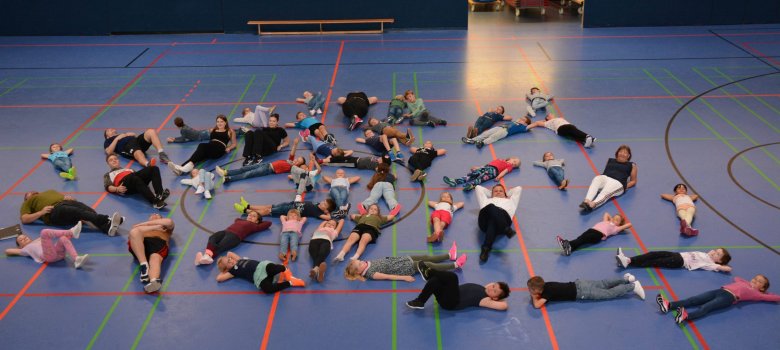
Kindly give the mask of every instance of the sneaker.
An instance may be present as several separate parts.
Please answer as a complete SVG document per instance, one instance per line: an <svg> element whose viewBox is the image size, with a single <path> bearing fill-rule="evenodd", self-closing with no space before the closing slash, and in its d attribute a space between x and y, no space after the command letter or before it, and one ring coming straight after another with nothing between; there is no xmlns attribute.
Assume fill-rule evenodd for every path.
<svg viewBox="0 0 780 350"><path fill-rule="evenodd" d="M332 219L337 220L345 218L347 214L347 211L342 209L340 209L336 211L331 213L331 217Z"/></svg>
<svg viewBox="0 0 780 350"><path fill-rule="evenodd" d="M366 215L367 213L367 208L362 204L364 203L359 203L358 206L358 211L360 215Z"/></svg>
<svg viewBox="0 0 780 350"><path fill-rule="evenodd" d="M201 194L205 192L205 187L202 185L198 185L196 189L195 194Z"/></svg>
<svg viewBox="0 0 780 350"><path fill-rule="evenodd" d="M166 164L170 162L170 159L166 152L159 152L158 155L159 158L162 163Z"/></svg>
<svg viewBox="0 0 780 350"><path fill-rule="evenodd" d="M120 212L114 212L109 219L110 224L109 228L107 232L108 236L112 236L110 237L116 236L118 228L118 227L124 220L124 218L118 213Z"/></svg>
<svg viewBox="0 0 780 350"><path fill-rule="evenodd" d="M311 115L312 117L316 115L316 109L313 109L309 110L310 117Z"/></svg>
<svg viewBox="0 0 780 350"><path fill-rule="evenodd" d="M482 141L477 141L475 144L478 149L480 149L484 147L484 142Z"/></svg>
<svg viewBox="0 0 780 350"><path fill-rule="evenodd" d="M436 125L433 121L429 121L424 125L431 127L431 128L435 128L436 126Z"/></svg>
<svg viewBox="0 0 780 350"><path fill-rule="evenodd" d="M564 239L562 243L563 245L563 254L566 256L570 256L572 252L572 249L569 241Z"/></svg>
<svg viewBox="0 0 780 350"><path fill-rule="evenodd" d="M505 229L505 233L507 237L507 238L511 238L515 236L516 235L516 231L510 226Z"/></svg>
<svg viewBox="0 0 780 350"><path fill-rule="evenodd" d="M532 118L536 116L536 113L534 109L529 105L526 106L526 111L528 112L528 116Z"/></svg>
<svg viewBox="0 0 780 350"><path fill-rule="evenodd" d="M420 274L423 279L423 280L427 281L429 279L431 268L426 265L424 261L418 261L416 265L417 270Z"/></svg>
<svg viewBox="0 0 780 350"><path fill-rule="evenodd" d="M78 255L74 262L74 266L76 269L80 269L83 265L89 256L88 254L84 254L84 255Z"/></svg>
<svg viewBox="0 0 780 350"><path fill-rule="evenodd" d="M247 207L243 206L242 205L238 203L234 203L233 206L234 210L235 210L240 214L244 214Z"/></svg>
<svg viewBox="0 0 780 350"><path fill-rule="evenodd" d="M325 271L327 270L327 266L326 262L323 262L319 264L317 268L317 281L321 284L324 280Z"/></svg>
<svg viewBox="0 0 780 350"><path fill-rule="evenodd" d="M557 235L555 239L560 248L561 252L563 252L565 251L564 247L564 243L562 242L566 241L559 235Z"/></svg>
<svg viewBox="0 0 780 350"><path fill-rule="evenodd" d="M475 189L476 185L472 184L473 183L468 183L463 187L463 191L467 192Z"/></svg>
<svg viewBox="0 0 780 350"><path fill-rule="evenodd" d="M457 257L457 250L458 250L457 246L456 241L453 241L453 243L448 253L449 258L451 261L455 261Z"/></svg>
<svg viewBox="0 0 780 350"><path fill-rule="evenodd" d="M182 171L181 171L179 166L173 162L168 162L170 163L167 163L168 168L177 176L178 176L182 175Z"/></svg>
<svg viewBox="0 0 780 350"><path fill-rule="evenodd" d="M250 205L248 201L247 202L243 196L241 196L240 199L240 203L243 207L248 208Z"/></svg>
<svg viewBox="0 0 780 350"><path fill-rule="evenodd" d="M404 160L404 157L402 153L400 152L396 152L396 162L399 162L403 164Z"/></svg>
<svg viewBox="0 0 780 350"><path fill-rule="evenodd" d="M425 303L417 299L416 299L406 302L406 306L413 309L420 309L420 310L424 309L425 305Z"/></svg>
<svg viewBox="0 0 780 350"><path fill-rule="evenodd" d="M150 158L147 164L147 167L152 167L156 166L157 162L156 163L156 158Z"/></svg>
<svg viewBox="0 0 780 350"><path fill-rule="evenodd" d="M411 181L414 182L418 181L419 177L422 173L422 170L418 169L416 169L413 173L411 177Z"/></svg>
<svg viewBox="0 0 780 350"><path fill-rule="evenodd" d="M618 263L618 265L622 267L622 268L626 268L628 267L630 263L630 259L624 255L616 255L616 259Z"/></svg>
<svg viewBox="0 0 780 350"><path fill-rule="evenodd" d="M153 208L157 210L163 209L168 204L164 201L162 200L158 200L153 204Z"/></svg>
<svg viewBox="0 0 780 350"><path fill-rule="evenodd" d="M635 281L634 283L633 281L634 287L633 292L643 300L645 300L645 292L640 282L639 281Z"/></svg>
<svg viewBox="0 0 780 350"><path fill-rule="evenodd" d="M164 189L161 194L158 195L158 199L161 201L165 201L170 195L170 190L168 189Z"/></svg>
<svg viewBox="0 0 780 350"><path fill-rule="evenodd" d="M698 230L696 230L689 226L687 226L684 230L684 235L689 236L694 236L698 234Z"/></svg>
<svg viewBox="0 0 780 350"><path fill-rule="evenodd" d="M391 162L396 162L397 158L396 154L393 152L388 152L388 156Z"/></svg>
<svg viewBox="0 0 780 350"><path fill-rule="evenodd" d="M249 156L245 157L242 163L242 167L243 165L244 167L248 165L252 162L253 158L252 156Z"/></svg>
<svg viewBox="0 0 780 350"><path fill-rule="evenodd" d="M463 143L470 144L474 144L475 142L475 141L471 139L466 137L462 137L461 140Z"/></svg>
<svg viewBox="0 0 780 350"><path fill-rule="evenodd" d="M318 108L316 110L316 114L323 114L323 113L322 109Z"/></svg>
<svg viewBox="0 0 780 350"><path fill-rule="evenodd" d="M80 221L75 225L70 229L70 230L74 239L78 239L80 235L82 228L82 222Z"/></svg>
<svg viewBox="0 0 780 350"><path fill-rule="evenodd" d="M481 252L479 258L481 263L484 263L488 261L490 249L486 247L482 247L481 250Z"/></svg>
<svg viewBox="0 0 780 350"><path fill-rule="evenodd" d="M252 165L261 163L263 160L262 156L258 155L254 155L252 158L251 163Z"/></svg>
<svg viewBox="0 0 780 350"><path fill-rule="evenodd" d="M222 168L218 166L215 167L215 171L219 176L224 177L228 176L227 175L227 172Z"/></svg>
<svg viewBox="0 0 780 350"><path fill-rule="evenodd" d="M664 298L660 293L656 297L656 301L659 307L660 311L664 314L668 313L668 312L670 308L670 302Z"/></svg>
<svg viewBox="0 0 780 350"><path fill-rule="evenodd" d="M140 281L142 283L149 283L150 279L149 280L148 269L149 271L148 263L141 263L139 267Z"/></svg>
<svg viewBox="0 0 780 350"><path fill-rule="evenodd" d="M298 203L303 201L301 200L303 200L301 195L300 194L296 194L294 198L294 202Z"/></svg>
<svg viewBox="0 0 780 350"><path fill-rule="evenodd" d="M199 262L201 263L199 264L207 265L211 264L214 262L213 257L207 254L203 254Z"/></svg>
<svg viewBox="0 0 780 350"><path fill-rule="evenodd" d="M305 287L305 281L295 277L289 276L288 282L289 282L291 286L296 287Z"/></svg>
<svg viewBox="0 0 780 350"><path fill-rule="evenodd" d="M685 230L688 226L687 222L683 219L680 219L680 226L679 230L680 234L685 234Z"/></svg>
<svg viewBox="0 0 780 350"><path fill-rule="evenodd" d="M196 266L200 265L201 264L200 261L202 258L204 254L201 252L197 252L195 257L194 264Z"/></svg>
<svg viewBox="0 0 780 350"><path fill-rule="evenodd" d="M68 171L68 172L72 177L73 179L77 178L77 171L76 167L71 167Z"/></svg>
<svg viewBox="0 0 780 350"><path fill-rule="evenodd" d="M438 122L437 120L437 125L441 126L445 126L447 125L447 121L445 120L439 120Z"/></svg>
<svg viewBox="0 0 780 350"><path fill-rule="evenodd" d="M679 307L676 309L675 316L675 323L680 324L688 318L688 314L684 307Z"/></svg>
<svg viewBox="0 0 780 350"><path fill-rule="evenodd" d="M336 140L334 136L331 134L327 134L325 137L324 142L334 145L336 144Z"/></svg>
<svg viewBox="0 0 780 350"><path fill-rule="evenodd" d="M467 256L468 255L464 254L457 258L457 259L455 262L455 266L460 269L464 266L467 260Z"/></svg>
<svg viewBox="0 0 780 350"><path fill-rule="evenodd" d="M71 174L67 172L60 172L59 175L62 178L68 180L73 180L73 178Z"/></svg>
<svg viewBox="0 0 780 350"><path fill-rule="evenodd" d="M399 202L394 208L392 208L389 214L390 215L397 216L400 212L401 208L402 210L402 206Z"/></svg>
<svg viewBox="0 0 780 350"><path fill-rule="evenodd" d="M636 280L635 276L629 273L625 273L622 278L628 282L632 282L632 283L636 281Z"/></svg>
<svg viewBox="0 0 780 350"><path fill-rule="evenodd" d="M300 138L302 142L307 142L308 137L310 136L310 131L307 129L305 129L299 132L299 134Z"/></svg>
<svg viewBox="0 0 780 350"><path fill-rule="evenodd" d="M446 176L444 176L443 179L444 182L451 187L456 187L457 185L457 183L448 177Z"/></svg>
<svg viewBox="0 0 780 350"><path fill-rule="evenodd" d="M144 287L144 291L147 293L153 293L158 292L161 288L162 284L160 279L154 279L147 283Z"/></svg>
<svg viewBox="0 0 780 350"><path fill-rule="evenodd" d="M568 185L569 181L568 179L564 179L561 183L561 185L557 188L560 190L566 190L566 189Z"/></svg>
<svg viewBox="0 0 780 350"><path fill-rule="evenodd" d="M334 263L343 262L344 260L344 254L340 253L335 257L334 256L333 261Z"/></svg>
<svg viewBox="0 0 780 350"><path fill-rule="evenodd" d="M427 176L427 173L426 172L422 172L422 174L418 177L418 181L420 182L424 181Z"/></svg>
<svg viewBox="0 0 780 350"><path fill-rule="evenodd" d="M362 119L355 115L349 127L349 130L352 131L356 129L362 122Z"/></svg>
<svg viewBox="0 0 780 350"><path fill-rule="evenodd" d="M309 273L309 277L312 279L316 279L316 278L318 271L318 267L315 266L315 267L311 269Z"/></svg>
<svg viewBox="0 0 780 350"><path fill-rule="evenodd" d="M691 227L689 227L690 231L689 236L697 236L699 234L699 230L697 229L695 229Z"/></svg>

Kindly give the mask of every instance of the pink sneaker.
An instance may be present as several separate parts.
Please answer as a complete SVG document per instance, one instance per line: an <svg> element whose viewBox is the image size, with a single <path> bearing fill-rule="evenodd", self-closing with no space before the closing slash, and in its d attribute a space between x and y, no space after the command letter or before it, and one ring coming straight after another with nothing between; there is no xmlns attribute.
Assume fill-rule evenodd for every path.
<svg viewBox="0 0 780 350"><path fill-rule="evenodd" d="M680 233L682 234L686 234L686 231L685 231L688 226L686 221L682 219L680 221Z"/></svg>
<svg viewBox="0 0 780 350"><path fill-rule="evenodd" d="M453 241L453 243L449 251L449 258L451 261L455 261L457 257L457 245L455 241Z"/></svg>
<svg viewBox="0 0 780 350"><path fill-rule="evenodd" d="M364 215L367 214L367 210L362 203L359 203L358 208L358 210L360 215Z"/></svg>
<svg viewBox="0 0 780 350"><path fill-rule="evenodd" d="M299 135L301 139L301 141L306 142L307 142L308 136L310 136L310 131L307 129L302 130L304 131L299 132Z"/></svg>
<svg viewBox="0 0 780 350"><path fill-rule="evenodd" d="M390 212L389 215L397 216L400 212L401 208L402 210L402 206L399 202Z"/></svg>
<svg viewBox="0 0 780 350"><path fill-rule="evenodd" d="M467 260L467 256L468 255L464 254L457 258L456 262L455 260L455 266L456 264L457 268L462 269L462 268L465 264Z"/></svg>

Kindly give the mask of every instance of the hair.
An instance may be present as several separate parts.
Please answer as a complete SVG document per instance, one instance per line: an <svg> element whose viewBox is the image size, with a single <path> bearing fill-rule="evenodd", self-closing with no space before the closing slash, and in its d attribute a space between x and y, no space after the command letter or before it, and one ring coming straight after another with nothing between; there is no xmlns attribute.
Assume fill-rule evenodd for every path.
<svg viewBox="0 0 780 350"><path fill-rule="evenodd" d="M331 198L327 198L325 201L327 205L327 209L329 213L330 212L336 209L336 205L335 201Z"/></svg>
<svg viewBox="0 0 780 350"><path fill-rule="evenodd" d="M273 118L276 119L277 123L279 119L279 115L278 113L274 113L270 115L269 118Z"/></svg>
<svg viewBox="0 0 780 350"><path fill-rule="evenodd" d="M530 125L531 124L531 120L528 116L524 116L522 119L528 124Z"/></svg>
<svg viewBox="0 0 780 350"><path fill-rule="evenodd" d="M363 281L367 280L361 274L360 276L360 272L355 269L350 268L352 265L352 261L358 261L356 260L351 260L349 264L348 263L345 269L344 274L345 279L349 280L350 281L354 281L356 280Z"/></svg>
<svg viewBox="0 0 780 350"><path fill-rule="evenodd" d="M686 185L682 183L678 183L680 184L675 185L673 191L673 192L677 192L675 191L680 187L681 187L687 190L688 189Z"/></svg>
<svg viewBox="0 0 780 350"><path fill-rule="evenodd" d="M220 271L222 272L226 272L227 270L228 269L223 269L224 263L227 259L226 255L221 257L217 259L217 265Z"/></svg>
<svg viewBox="0 0 780 350"><path fill-rule="evenodd" d="M498 107L497 105L497 109L499 108L503 111L499 114L504 114L505 112L506 111L504 106L503 105L499 105Z"/></svg>
<svg viewBox="0 0 780 350"><path fill-rule="evenodd" d="M533 90L537 90L542 91L537 87L533 87L528 91L532 93L533 93Z"/></svg>
<svg viewBox="0 0 780 350"><path fill-rule="evenodd" d="M620 219L620 221L619 225L623 225L625 223L625 219L622 215L618 214L616 214Z"/></svg>
<svg viewBox="0 0 780 350"><path fill-rule="evenodd" d="M500 282L496 282L501 290L502 291L500 295L499 294L499 299L503 299L507 298L510 294L511 292L509 287L507 283L506 282L498 281Z"/></svg>
<svg viewBox="0 0 780 350"><path fill-rule="evenodd" d="M505 194L506 194L507 191L505 186L499 183L499 184L494 185L491 189L491 194L495 188L500 187L503 189Z"/></svg>
<svg viewBox="0 0 780 350"><path fill-rule="evenodd" d="M109 129L108 128L104 130L104 139L108 139L108 137L107 133Z"/></svg>
<svg viewBox="0 0 780 350"><path fill-rule="evenodd" d="M440 201L443 201L444 194L449 195L450 201L448 203L452 205L454 201L452 194L448 192L442 192L440 195Z"/></svg>
<svg viewBox="0 0 780 350"><path fill-rule="evenodd" d="M404 98L404 96L400 94L395 96L394 95L394 99L399 100L403 100Z"/></svg>
<svg viewBox="0 0 780 350"><path fill-rule="evenodd" d="M404 93L404 98L405 98L409 95L414 95L414 92L411 90L406 90Z"/></svg>
<svg viewBox="0 0 780 350"><path fill-rule="evenodd" d="M369 207L367 208L367 212L369 211L371 207L376 207L377 209L377 214L380 215L381 215L381 209L377 203L376 203L369 205Z"/></svg>
<svg viewBox="0 0 780 350"><path fill-rule="evenodd" d="M261 222L262 222L262 216L259 211L253 210L247 210L246 215L247 213L247 218L250 213L255 213L257 215L258 219L258 223Z"/></svg>
<svg viewBox="0 0 780 350"><path fill-rule="evenodd" d="M176 117L174 120L175 127L176 126L181 128L185 125L183 119L180 117Z"/></svg>
<svg viewBox="0 0 780 350"><path fill-rule="evenodd" d="M544 161L546 156L546 154L550 153L552 155L553 153L549 151L543 153L542 161Z"/></svg>
<svg viewBox="0 0 780 350"><path fill-rule="evenodd" d="M59 145L59 143L54 143L50 144L49 149L50 154L52 151L53 146L58 145ZM61 147L62 149L62 147L60 144Z"/></svg>
<svg viewBox="0 0 780 350"><path fill-rule="evenodd" d="M529 290L529 291L536 290L543 290L545 282L541 276L535 276L530 278L527 282L527 286Z"/></svg>
<svg viewBox="0 0 780 350"><path fill-rule="evenodd" d="M223 120L226 124L225 129L229 131L230 131L230 128L228 120L226 116L222 114L218 114L215 119L219 120L219 119ZM212 130L213 131L217 129L216 124Z"/></svg>
<svg viewBox="0 0 780 350"><path fill-rule="evenodd" d="M719 249L722 250L723 254L722 258L720 260L720 264L725 265L726 265L730 262L732 258L730 254L726 248L721 247L717 249Z"/></svg>
<svg viewBox="0 0 780 350"><path fill-rule="evenodd" d="M626 150L628 153L629 154L628 159L630 162L632 155L631 148L627 145L624 144L619 146L615 153L615 157L617 158L618 153L622 150Z"/></svg>
<svg viewBox="0 0 780 350"><path fill-rule="evenodd" d="M111 153L107 155L106 154L105 161L108 162L108 159L113 156L118 158L118 154L113 152Z"/></svg>
<svg viewBox="0 0 780 350"><path fill-rule="evenodd" d="M24 200L26 201L27 200L31 197L38 194L40 192L36 191L29 191L25 193L23 199Z"/></svg>
<svg viewBox="0 0 780 350"><path fill-rule="evenodd" d="M17 248L21 248L21 244L19 242L19 238L23 236L25 234L21 234L16 237L15 241Z"/></svg>
<svg viewBox="0 0 780 350"><path fill-rule="evenodd" d="M375 174L372 177L367 186L369 190L373 189L374 185L378 182L385 181L390 170L390 166L385 163L381 163L377 166Z"/></svg>
<svg viewBox="0 0 780 350"><path fill-rule="evenodd" d="M363 132L364 136L368 137L367 133L369 132L373 132L373 130L369 128L365 129Z"/></svg>
<svg viewBox="0 0 780 350"><path fill-rule="evenodd" d="M293 209L295 208L291 209L287 212L287 216L293 215L294 214L298 216L300 218L301 216L297 209Z"/></svg>
<svg viewBox="0 0 780 350"><path fill-rule="evenodd" d="M762 277L764 279L765 283L763 287L758 290L763 293L764 293L769 289L770 285L770 283L768 279L765 275L759 274L755 276L758 277L758 276Z"/></svg>

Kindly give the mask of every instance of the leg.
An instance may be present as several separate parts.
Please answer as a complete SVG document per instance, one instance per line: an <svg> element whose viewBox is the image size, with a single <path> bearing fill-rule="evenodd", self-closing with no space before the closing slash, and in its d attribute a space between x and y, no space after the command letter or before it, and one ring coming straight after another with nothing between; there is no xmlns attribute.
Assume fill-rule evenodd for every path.
<svg viewBox="0 0 780 350"><path fill-rule="evenodd" d="M63 259L66 253L75 261L77 255L69 238L73 236L72 231L68 230L59 230L45 229L41 231L41 237L40 235L44 261L49 262L55 262ZM57 243L53 242L57 239Z"/></svg>
<svg viewBox="0 0 780 350"><path fill-rule="evenodd" d="M330 196L334 201L339 208L340 208L348 204L348 197L349 193L347 188L343 186L332 186L329 192Z"/></svg>
<svg viewBox="0 0 780 350"><path fill-rule="evenodd" d="M56 205L50 214L50 220L54 226L70 226L74 225L80 221L86 221L91 223L102 231L107 233L110 226L110 221L108 216L96 213L94 209L78 201L63 201Z"/></svg>
<svg viewBox="0 0 780 350"><path fill-rule="evenodd" d="M379 198L381 198L383 194L382 186L377 186L381 183L377 183L371 190L367 199L362 202L363 205L367 210L370 205L375 204L378 202Z"/></svg>
<svg viewBox="0 0 780 350"><path fill-rule="evenodd" d="M690 208L680 210L677 212L680 219L685 221L688 225L692 225L692 223L695 213L695 207L688 207Z"/></svg>
<svg viewBox="0 0 780 350"><path fill-rule="evenodd" d="M595 199L597 193L604 187L606 182L607 176L603 175L599 175L594 177L589 187L585 197L585 201L590 201Z"/></svg>
<svg viewBox="0 0 780 350"><path fill-rule="evenodd" d="M482 171L480 175L466 182L468 184L475 186L480 184L491 180L497 177L497 169L491 166L482 167Z"/></svg>
<svg viewBox="0 0 780 350"><path fill-rule="evenodd" d="M260 177L275 174L269 162L249 165L235 170L227 170L227 177L232 181L242 180L247 178Z"/></svg>
<svg viewBox="0 0 780 350"><path fill-rule="evenodd" d="M268 125L268 117L267 112L269 112L271 108L264 107L260 105L257 105L255 109L255 113L256 123L261 127L267 127Z"/></svg>
<svg viewBox="0 0 780 350"><path fill-rule="evenodd" d="M296 234L293 232L282 232L280 235L279 251L279 255L280 259L284 260L284 255L285 257L290 247L290 243L292 238L293 237L291 236Z"/></svg>
<svg viewBox="0 0 780 350"><path fill-rule="evenodd" d="M578 237L575 239L570 241L571 249L573 251L584 245L590 245L600 243L604 235L600 231L590 228L584 232Z"/></svg>
<svg viewBox="0 0 780 350"><path fill-rule="evenodd" d="M158 152L162 152L163 148L162 144L157 133L154 129L147 129L144 133L144 140L147 142L152 144Z"/></svg>
<svg viewBox="0 0 780 350"><path fill-rule="evenodd" d="M360 234L357 232L351 232L344 245L338 254L335 260L343 260L344 257L354 244L358 242L361 238Z"/></svg>
<svg viewBox="0 0 780 350"><path fill-rule="evenodd" d="M134 228L130 230L128 238L129 244L132 252L140 264L148 263L147 261L144 243L144 238L143 233L138 228Z"/></svg>
<svg viewBox="0 0 780 350"><path fill-rule="evenodd" d="M588 135L580 130L572 124L567 124L559 127L557 132L559 136L572 139L580 143L585 144L586 139Z"/></svg>
<svg viewBox="0 0 780 350"><path fill-rule="evenodd" d="M386 203L391 210L396 207L398 203L396 199L396 195L392 184L387 182L380 182L376 184L374 188L379 187L382 193L382 197L383 197Z"/></svg>
<svg viewBox="0 0 780 350"><path fill-rule="evenodd" d="M286 271L286 269L284 265L269 263L266 268L267 277L260 282L260 289L264 292L270 294L283 290L291 286L290 282L288 281L278 283L274 283L274 277L277 275Z"/></svg>
<svg viewBox="0 0 780 350"><path fill-rule="evenodd" d="M313 267L316 267L325 262L327 258L330 253L330 242L325 239L315 239L310 241L308 250L311 257L313 261Z"/></svg>
<svg viewBox="0 0 780 350"><path fill-rule="evenodd" d="M574 281L577 287L577 299L596 300L612 299L634 291L634 284L621 279L616 279L614 280L595 281L583 280ZM604 288L608 285L612 285L615 287L608 288Z"/></svg>
<svg viewBox="0 0 780 350"><path fill-rule="evenodd" d="M297 233L293 233L290 237L290 249L292 257L292 260L295 261L297 257L297 253L299 248L299 243L300 237Z"/></svg>
<svg viewBox="0 0 780 350"><path fill-rule="evenodd" d="M356 252L353 256L352 258L357 259L359 259L362 254L365 250L367 246L373 239L371 235L366 233L363 233L360 237L360 238Z"/></svg>
<svg viewBox="0 0 780 350"><path fill-rule="evenodd" d="M640 255L630 258L629 266L636 267L652 267L675 268L682 268L684 264L682 257L679 253L662 251L655 251Z"/></svg>
<svg viewBox="0 0 780 350"><path fill-rule="evenodd" d="M157 202L156 195L149 189L148 185L138 173L134 173L136 174L131 174L125 177L122 184L127 187L127 194L140 193L148 202L153 204ZM157 167L145 167L144 170L153 168L158 169ZM157 175L159 178L159 170Z"/></svg>
<svg viewBox="0 0 780 350"><path fill-rule="evenodd" d="M161 265L163 261L163 257L156 253L152 253L149 258L149 278L152 280L156 279L160 279L161 273Z"/></svg>
<svg viewBox="0 0 780 350"><path fill-rule="evenodd" d="M209 243L206 248L213 252L213 256L218 256L223 253L228 251L236 247L241 243L241 239L236 235L232 233L224 231L221 231L216 234L212 235L209 239ZM217 234L222 233L222 236Z"/></svg>
<svg viewBox="0 0 780 350"><path fill-rule="evenodd" d="M605 176L605 182L604 186L601 191L596 197L593 201L592 208L596 208L602 205L612 198L623 194L624 190L623 185L618 181Z"/></svg>
<svg viewBox="0 0 780 350"><path fill-rule="evenodd" d="M550 167L547 171L549 177L553 180L556 185L560 186L565 178L564 174L564 170L562 167L556 166L552 166L554 167Z"/></svg>
<svg viewBox="0 0 780 350"><path fill-rule="evenodd" d="M262 216L267 216L271 214L272 209L272 205L249 205L248 209L258 211L261 215Z"/></svg>
<svg viewBox="0 0 780 350"><path fill-rule="evenodd" d="M72 165L70 157L59 157L61 158L56 158L53 162L55 169L62 170L60 171L67 172L72 166Z"/></svg>
<svg viewBox="0 0 780 350"><path fill-rule="evenodd" d="M688 313L688 319L693 320L704 316L713 311L729 307L729 306L733 305L734 297L728 292L722 289L712 290L693 297L675 302L671 302L670 305L672 308L694 306L701 305L697 310Z"/></svg>
<svg viewBox="0 0 780 350"><path fill-rule="evenodd" d="M148 164L148 160L144 152L140 150L135 150L133 153L133 157L139 164L143 166L147 166Z"/></svg>
<svg viewBox="0 0 780 350"><path fill-rule="evenodd" d="M451 309L455 307L460 300L458 278L456 274L451 272L437 271L433 270L430 274L429 278L421 292L415 299L424 303L429 299L431 295L435 296L438 303L445 309Z"/></svg>

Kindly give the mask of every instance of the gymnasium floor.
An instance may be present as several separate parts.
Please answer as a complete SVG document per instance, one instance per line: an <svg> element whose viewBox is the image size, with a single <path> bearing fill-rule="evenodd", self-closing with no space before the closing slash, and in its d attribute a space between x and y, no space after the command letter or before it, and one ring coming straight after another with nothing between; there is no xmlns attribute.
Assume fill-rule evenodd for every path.
<svg viewBox="0 0 780 350"><path fill-rule="evenodd" d="M780 321L780 306L770 303L745 303L679 327L670 315L660 315L653 299L657 293L680 299L730 283L733 276L766 275L779 291L778 237L780 194L780 25L706 27L581 29L576 20L547 22L532 15L525 23L507 12L473 14L470 30L404 31L380 35L264 37L253 35L178 35L86 37L0 37L0 117L3 123L0 151L0 224L16 225L24 191L54 189L71 195L106 214L119 209L128 219L118 238L88 231L75 243L79 252L92 255L83 271L62 262L42 266L25 257L0 259L0 337L7 348L48 349L209 349L316 349L474 349L479 347L529 349L688 349L773 348L780 342L780 333L772 331ZM210 202L194 195L163 167L163 184L174 192L162 214L176 220L171 255L164 264L162 293L145 295L126 245L127 230L155 211L139 197L122 198L102 192L104 128L138 132L153 127L164 137L179 136L172 119L177 115L196 128L210 127L217 113L235 118L243 107L275 104L285 123L304 107L293 101L305 89L326 93L328 102L323 119L344 147L368 151L353 141L359 132L348 132L336 98L356 89L381 98L368 114L384 118L391 96L414 89L432 113L449 121L446 127L412 129L418 140L431 140L449 154L435 161L424 187L410 181L408 171L396 166L403 220L384 230L381 238L367 249L364 258L443 252L455 240L470 259L459 275L462 282L507 281L512 289L507 313L478 308L452 313L429 302L424 311L408 309L403 303L413 298L425 282L348 282L342 277L344 264L330 266L324 284L309 282L310 258L304 245L290 268L310 284L275 295L261 295L250 283L240 280L216 283L216 266L193 267L194 254L205 247L209 232L224 229L237 217L231 205L244 195L252 204L291 201L294 189L282 175L221 185ZM632 254L655 250L688 251L727 247L733 256L733 274L681 270L631 269L647 290L647 301L630 295L611 301L553 303L541 311L531 307L525 283L531 274L551 281L614 278L625 272L615 267L614 251L619 245ZM468 167L511 155L522 158L522 167L505 178L506 185L524 187L515 222L516 237L499 239L487 264L477 263L482 236L476 227L477 208L475 194L447 188L441 176L463 175ZM599 139L592 150L540 128L480 149L459 142L467 125L490 108L503 104L512 117L524 114L524 94L535 85L556 96L552 110ZM639 168L637 186L589 215L580 215L577 208L590 182L622 143L630 145ZM554 236L574 237L599 221L604 212L625 214L633 229L568 257L560 256ZM425 244L430 210L414 203L435 199L445 190L468 204L455 217L442 245ZM695 225L702 233L693 239L679 236L673 206L659 197L683 181L700 197ZM79 181L63 182L49 163L38 159L52 141L74 148ZM276 261L280 223L274 218L271 230L259 233L235 250L241 256ZM542 169L531 166L546 150L565 160L569 191L557 191ZM346 170L363 178L350 193L352 203L365 199L370 171ZM164 145L174 162L189 157L197 143ZM241 154L235 153L203 166L240 165ZM322 200L328 188L322 184L306 198ZM34 238L44 225L22 225ZM319 222L304 225L304 243ZM0 249L13 247L12 240L5 240Z"/></svg>

